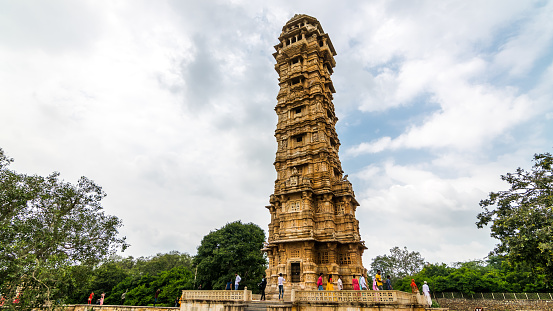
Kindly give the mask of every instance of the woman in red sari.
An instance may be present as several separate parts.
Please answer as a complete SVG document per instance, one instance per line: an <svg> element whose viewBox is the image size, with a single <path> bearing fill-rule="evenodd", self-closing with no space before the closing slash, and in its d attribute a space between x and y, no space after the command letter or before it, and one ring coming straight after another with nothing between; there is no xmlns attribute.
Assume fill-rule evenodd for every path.
<svg viewBox="0 0 553 311"><path fill-rule="evenodd" d="M353 277L352 280L353 289L356 290L360 290L359 283L359 282L355 277L355 275L351 276Z"/></svg>

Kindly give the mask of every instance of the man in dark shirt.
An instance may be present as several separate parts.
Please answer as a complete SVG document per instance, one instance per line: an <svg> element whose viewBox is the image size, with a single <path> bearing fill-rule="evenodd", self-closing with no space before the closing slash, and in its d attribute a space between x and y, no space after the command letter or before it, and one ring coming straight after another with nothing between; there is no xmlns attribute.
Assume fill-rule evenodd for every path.
<svg viewBox="0 0 553 311"><path fill-rule="evenodd" d="M266 300L265 293L265 289L267 284L266 277L264 274L263 277L260 283L259 282L259 287L261 292L261 296L260 300Z"/></svg>
<svg viewBox="0 0 553 311"><path fill-rule="evenodd" d="M385 282L386 286L386 290L393 290L391 282L391 278L388 274L387 277L387 278Z"/></svg>

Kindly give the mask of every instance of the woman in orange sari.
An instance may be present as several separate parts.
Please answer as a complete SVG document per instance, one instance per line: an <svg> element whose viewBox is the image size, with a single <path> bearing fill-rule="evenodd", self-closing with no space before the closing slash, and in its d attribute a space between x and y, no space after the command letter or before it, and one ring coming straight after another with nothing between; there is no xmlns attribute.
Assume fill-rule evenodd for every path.
<svg viewBox="0 0 553 311"><path fill-rule="evenodd" d="M412 293L419 293L419 290L413 278L412 281L410 285L412 290Z"/></svg>

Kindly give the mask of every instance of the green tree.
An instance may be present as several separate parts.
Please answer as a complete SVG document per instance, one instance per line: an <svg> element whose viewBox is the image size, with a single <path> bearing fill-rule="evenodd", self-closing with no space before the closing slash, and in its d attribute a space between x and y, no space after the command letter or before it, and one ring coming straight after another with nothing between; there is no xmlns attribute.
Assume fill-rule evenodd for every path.
<svg viewBox="0 0 553 311"><path fill-rule="evenodd" d="M173 251L163 254L159 253L154 256L148 257L140 257L136 259L133 271L137 272L141 274L147 273L151 275L156 275L164 271L168 271L175 267L186 267L190 269L192 268L192 258L189 254L185 253L181 253L177 251Z"/></svg>
<svg viewBox="0 0 553 311"><path fill-rule="evenodd" d="M115 304L121 304L121 294L127 292L125 304L144 305L148 305L153 304L153 295L158 288L163 289L158 300L160 306L174 306L174 299L179 296L182 289L193 289L192 257L186 253L180 253L176 250L165 254L159 253L157 255L148 257L140 257L135 260L130 257L126 259L121 259L118 261L119 265L127 267L128 276L110 290L106 299L106 303ZM129 264L130 260L134 264Z"/></svg>
<svg viewBox="0 0 553 311"><path fill-rule="evenodd" d="M381 270L384 275L390 275L395 279L404 277L410 275L412 275L422 270L424 263L424 259L419 252L414 251L410 253L406 247L402 249L396 246L390 249L390 255L385 255L377 256L372 260L371 267L371 274L375 275L377 270Z"/></svg>
<svg viewBox="0 0 553 311"><path fill-rule="evenodd" d="M411 279L414 279L420 288L426 280L433 292L461 292L467 295L482 292L542 292L547 291L544 282L545 274L532 272L529 266L513 265L503 257L499 256L490 256L486 261L478 260L456 263L450 267L443 263L439 264L428 264L418 273L396 280L394 284L394 289L405 291L410 291L410 285Z"/></svg>
<svg viewBox="0 0 553 311"><path fill-rule="evenodd" d="M181 296L182 290L187 289L193 289L194 273L187 267L181 266L177 266L161 272L157 275L153 276L147 273L139 277L131 276L126 278L113 287L111 295L106 300L107 303L114 304L121 304L121 295L126 292L125 305L146 306L153 305L154 301L154 294L157 289L161 289L156 306L173 307L175 300Z"/></svg>
<svg viewBox="0 0 553 311"><path fill-rule="evenodd" d="M511 187L507 190L490 193L488 198L481 201L480 206L485 210L476 216L479 221L475 224L480 228L490 223L491 236L500 240L493 253L500 255L505 255L508 261L515 265L519 264L530 265L536 274L542 270L548 277L547 283L551 289L553 277L553 220L553 172L552 168L553 158L550 153L534 155L532 171L526 171L520 168L514 173L508 173L500 178L509 183Z"/></svg>
<svg viewBox="0 0 553 311"><path fill-rule="evenodd" d="M0 290L6 297L7 307L24 309L46 305L53 307L54 303L63 302L67 297L67 292L63 291L63 284L76 282L75 266L81 264L93 266L118 249L125 249L127 245L123 239L117 236L121 221L117 217L104 214L100 201L106 196L100 187L86 177L82 177L76 185L60 180L59 173L54 173L46 177L21 174L7 168L12 161L0 148L0 233ZM15 305L12 298L19 297L19 302Z"/></svg>
<svg viewBox="0 0 553 311"><path fill-rule="evenodd" d="M196 285L201 284L204 289L224 289L225 285L229 280L234 279L235 272L241 276L242 280L240 284L242 289L245 286L252 290L257 289L255 285L260 281L266 267L267 262L265 256L261 251L265 237L264 231L258 226L252 223L244 224L238 221L227 224L219 230L211 232L203 238L200 245L197 249L197 254L194 258L193 263L197 270L197 276Z"/></svg>

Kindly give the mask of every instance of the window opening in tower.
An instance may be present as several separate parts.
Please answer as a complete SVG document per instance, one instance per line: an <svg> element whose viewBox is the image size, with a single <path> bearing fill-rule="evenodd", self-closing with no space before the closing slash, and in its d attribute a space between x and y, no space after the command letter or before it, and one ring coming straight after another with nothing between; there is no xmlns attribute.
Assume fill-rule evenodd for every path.
<svg viewBox="0 0 553 311"><path fill-rule="evenodd" d="M299 77L292 79L290 82L291 87L293 85L294 85L298 84L302 82L302 78L300 77Z"/></svg>

